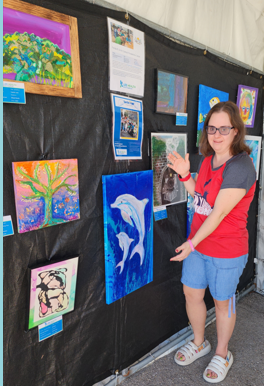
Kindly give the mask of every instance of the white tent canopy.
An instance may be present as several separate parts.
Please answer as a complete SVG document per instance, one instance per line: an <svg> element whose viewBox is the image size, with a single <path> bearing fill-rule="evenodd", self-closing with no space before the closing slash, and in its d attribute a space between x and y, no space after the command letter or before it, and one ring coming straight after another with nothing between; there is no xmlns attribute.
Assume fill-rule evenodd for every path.
<svg viewBox="0 0 264 386"><path fill-rule="evenodd" d="M264 72L264 0L143 0L110 0L106 1L98 0L88 1L116 9L122 9L136 17L143 18L150 22L162 27L167 30L167 34L171 31L198 43L196 46L206 48L212 52L217 51L223 57L228 59L233 58L250 69L254 69L262 73Z"/></svg>

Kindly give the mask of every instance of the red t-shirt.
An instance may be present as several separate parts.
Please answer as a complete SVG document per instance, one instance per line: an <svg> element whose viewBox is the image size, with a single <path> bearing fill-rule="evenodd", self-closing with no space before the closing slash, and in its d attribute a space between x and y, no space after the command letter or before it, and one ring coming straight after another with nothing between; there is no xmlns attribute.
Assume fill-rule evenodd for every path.
<svg viewBox="0 0 264 386"><path fill-rule="evenodd" d="M198 169L198 176L195 188L194 201L195 211L191 227L191 232L189 238L193 238L196 233L207 217L213 209L216 198L220 189L233 188L241 188L246 189L246 194L242 199L230 212L213 232L196 246L196 250L201 253L212 257L223 258L235 258L248 253L248 232L246 228L249 207L254 196L256 181L256 172L252 161L246 152L233 157L220 167L213 169L212 164L213 156L203 158Z"/></svg>

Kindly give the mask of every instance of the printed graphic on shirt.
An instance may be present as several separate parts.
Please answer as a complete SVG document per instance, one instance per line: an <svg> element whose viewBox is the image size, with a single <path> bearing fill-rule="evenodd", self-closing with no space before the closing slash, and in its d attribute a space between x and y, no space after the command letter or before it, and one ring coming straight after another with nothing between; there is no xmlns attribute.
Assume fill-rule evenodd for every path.
<svg viewBox="0 0 264 386"><path fill-rule="evenodd" d="M209 216L213 209L206 200L206 199L208 192L205 192L203 196L199 193L195 192L194 198L194 202L195 212L202 215Z"/></svg>

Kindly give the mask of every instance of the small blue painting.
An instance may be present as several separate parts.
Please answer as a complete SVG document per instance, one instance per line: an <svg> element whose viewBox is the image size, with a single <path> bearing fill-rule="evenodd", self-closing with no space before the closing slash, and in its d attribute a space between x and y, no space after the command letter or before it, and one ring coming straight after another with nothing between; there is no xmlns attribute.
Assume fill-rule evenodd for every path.
<svg viewBox="0 0 264 386"><path fill-rule="evenodd" d="M197 141L196 146L198 147L204 124L204 122L208 113L213 106L220 102L224 102L229 100L229 94L225 92L205 86L206 85L199 85L199 93L198 112L197 135Z"/></svg>
<svg viewBox="0 0 264 386"><path fill-rule="evenodd" d="M188 239L189 236L191 231L191 226L193 218L193 217L195 210L194 203L194 199L188 192L187 207L187 225L186 238ZM192 178L194 179L196 175L196 173L191 173Z"/></svg>
<svg viewBox="0 0 264 386"><path fill-rule="evenodd" d="M102 176L103 188L104 228L105 269L106 291L106 303L110 304L149 283L153 280L153 170L147 171L113 175Z"/></svg>
<svg viewBox="0 0 264 386"><path fill-rule="evenodd" d="M256 179L258 180L259 171L260 161L261 145L262 141L262 137L260 136L254 136L246 135L245 138L245 143L250 147L252 151L251 152L250 157L252 160L256 170Z"/></svg>

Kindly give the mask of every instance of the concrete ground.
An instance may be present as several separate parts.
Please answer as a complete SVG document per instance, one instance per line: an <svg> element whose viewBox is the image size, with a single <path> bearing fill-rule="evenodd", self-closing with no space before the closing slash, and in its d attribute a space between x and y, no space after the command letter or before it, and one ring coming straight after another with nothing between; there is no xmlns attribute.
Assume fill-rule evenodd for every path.
<svg viewBox="0 0 264 386"><path fill-rule="evenodd" d="M264 296L254 292L251 292L240 300L237 305L237 320L234 332L229 344L229 349L232 353L234 357L234 362L225 380L219 384L222 386L264 386ZM206 337L210 342L212 346L212 351L207 355L188 366L184 367L179 366L173 361L175 351L162 358L157 360L125 380L120 384L123 386L202 386L210 385L202 377L203 372L213 355L217 344L216 329L215 321L206 328Z"/></svg>

